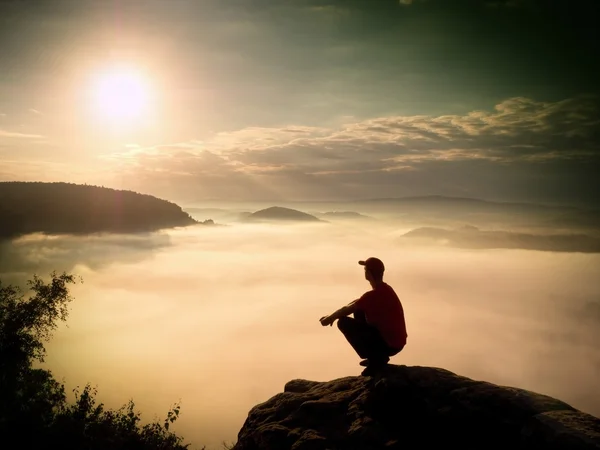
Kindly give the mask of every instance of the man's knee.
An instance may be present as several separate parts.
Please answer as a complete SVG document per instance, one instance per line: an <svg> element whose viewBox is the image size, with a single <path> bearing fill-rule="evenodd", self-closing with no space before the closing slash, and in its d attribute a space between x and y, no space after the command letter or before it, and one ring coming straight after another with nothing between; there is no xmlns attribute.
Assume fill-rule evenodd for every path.
<svg viewBox="0 0 600 450"><path fill-rule="evenodd" d="M339 330L343 332L343 331L348 330L349 326L350 327L353 320L352 318L345 316L347 317L342 317L338 319L337 324Z"/></svg>
<svg viewBox="0 0 600 450"><path fill-rule="evenodd" d="M353 315L354 319L360 322L362 322L366 323L366 318L365 314L362 310L358 310L353 313Z"/></svg>
<svg viewBox="0 0 600 450"><path fill-rule="evenodd" d="M389 347L388 350L388 356L394 356L401 352L403 350L404 346L402 346L398 348L393 348Z"/></svg>

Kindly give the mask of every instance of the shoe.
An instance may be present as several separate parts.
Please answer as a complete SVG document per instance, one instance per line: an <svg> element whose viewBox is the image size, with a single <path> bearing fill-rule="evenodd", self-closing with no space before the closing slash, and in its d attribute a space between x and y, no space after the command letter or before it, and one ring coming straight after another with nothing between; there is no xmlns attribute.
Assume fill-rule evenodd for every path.
<svg viewBox="0 0 600 450"><path fill-rule="evenodd" d="M362 376L372 376L376 374L382 367L382 366L368 365L361 373Z"/></svg>
<svg viewBox="0 0 600 450"><path fill-rule="evenodd" d="M364 367L368 367L369 365L376 364L386 365L389 361L389 358L375 360L371 360L367 358L368 359L364 359L358 364Z"/></svg>
<svg viewBox="0 0 600 450"><path fill-rule="evenodd" d="M366 376L370 376L375 374L387 367L387 361L369 361L367 367L362 371L361 375Z"/></svg>
<svg viewBox="0 0 600 450"><path fill-rule="evenodd" d="M359 364L360 365L364 367L367 367L374 364L379 365L384 365L388 363L390 359L388 356L384 358L371 359L367 358L362 360Z"/></svg>

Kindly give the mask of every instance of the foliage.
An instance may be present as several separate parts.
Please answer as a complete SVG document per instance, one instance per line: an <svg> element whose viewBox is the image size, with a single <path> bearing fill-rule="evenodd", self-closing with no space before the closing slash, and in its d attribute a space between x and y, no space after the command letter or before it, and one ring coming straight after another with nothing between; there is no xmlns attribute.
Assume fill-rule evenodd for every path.
<svg viewBox="0 0 600 450"><path fill-rule="evenodd" d="M117 410L107 409L96 400L97 391L88 384L82 390L74 389L75 400L72 404L67 401L64 385L55 380L50 371L33 367L34 363L44 361L45 351L44 342L49 340L59 321L65 321L68 314L67 306L72 300L68 285L76 282L74 276L66 273L57 275L54 271L48 284L36 275L28 283L31 294L27 299L19 287L0 285L0 433L4 442L12 442L22 449L49 448L100 450L184 450L190 444L183 444L183 439L170 430L170 426L180 415L180 405L176 404L169 410L164 420L141 425L141 417L132 400Z"/></svg>

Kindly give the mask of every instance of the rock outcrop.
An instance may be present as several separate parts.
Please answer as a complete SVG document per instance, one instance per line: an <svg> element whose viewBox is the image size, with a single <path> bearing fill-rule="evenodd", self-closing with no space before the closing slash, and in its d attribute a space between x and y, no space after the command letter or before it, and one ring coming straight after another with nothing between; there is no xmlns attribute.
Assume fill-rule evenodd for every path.
<svg viewBox="0 0 600 450"><path fill-rule="evenodd" d="M521 389L501 386L460 376L444 369L390 365L385 371L375 377L348 377L326 382L292 380L285 385L283 392L252 408L239 434L234 450L286 450L439 449L445 448L476 449L560 449L581 450L600 449L600 419L579 411L565 403L550 397Z"/></svg>

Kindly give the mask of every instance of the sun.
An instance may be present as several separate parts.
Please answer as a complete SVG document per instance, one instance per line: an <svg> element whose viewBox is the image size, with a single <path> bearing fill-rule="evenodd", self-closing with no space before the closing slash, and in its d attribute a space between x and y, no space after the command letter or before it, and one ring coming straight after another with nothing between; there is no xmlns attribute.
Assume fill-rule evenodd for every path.
<svg viewBox="0 0 600 450"><path fill-rule="evenodd" d="M122 125L130 125L143 119L148 113L151 91L148 81L142 73L132 68L116 67L97 73L92 84L92 102L94 110L98 118L107 121Z"/></svg>

